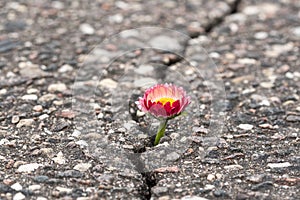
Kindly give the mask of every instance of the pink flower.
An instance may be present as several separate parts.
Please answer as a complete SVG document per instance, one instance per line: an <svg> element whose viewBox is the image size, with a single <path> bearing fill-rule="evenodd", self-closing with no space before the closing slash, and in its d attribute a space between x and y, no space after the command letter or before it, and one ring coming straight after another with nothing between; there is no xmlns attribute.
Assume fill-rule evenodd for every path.
<svg viewBox="0 0 300 200"><path fill-rule="evenodd" d="M158 84L146 90L142 99L141 96L136 103L139 109L146 113L148 112L154 116L158 118L163 118L170 119L180 114L190 103L190 97L186 95L186 92L180 87L170 84Z"/></svg>

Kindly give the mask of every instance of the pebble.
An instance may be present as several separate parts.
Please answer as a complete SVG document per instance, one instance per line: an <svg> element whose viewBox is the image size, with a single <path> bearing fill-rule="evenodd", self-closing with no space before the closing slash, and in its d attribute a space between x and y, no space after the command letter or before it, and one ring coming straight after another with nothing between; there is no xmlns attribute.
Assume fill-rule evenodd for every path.
<svg viewBox="0 0 300 200"><path fill-rule="evenodd" d="M168 188L166 187L155 186L151 188L152 192L153 193L157 195L160 195L168 192Z"/></svg>
<svg viewBox="0 0 300 200"><path fill-rule="evenodd" d="M32 179L36 182L41 183L47 182L45 181L49 180L49 177L44 175L39 175L41 176L36 176Z"/></svg>
<svg viewBox="0 0 300 200"><path fill-rule="evenodd" d="M61 193L67 193L68 194L72 192L72 189L70 188L66 188L58 186L55 188L55 189L59 191Z"/></svg>
<svg viewBox="0 0 300 200"><path fill-rule="evenodd" d="M58 70L59 73L64 73L69 72L74 70L72 66L68 64L65 64L61 66Z"/></svg>
<svg viewBox="0 0 300 200"><path fill-rule="evenodd" d="M34 94L39 92L38 89L34 88L30 88L28 89L27 90L27 94Z"/></svg>
<svg viewBox="0 0 300 200"><path fill-rule="evenodd" d="M253 175L249 177L247 177L247 180L253 183L258 183L262 181L265 176L264 174L260 174L256 175Z"/></svg>
<svg viewBox="0 0 300 200"><path fill-rule="evenodd" d="M269 89L267 88L271 88L274 87L274 83L272 82L261 82L260 85L261 87Z"/></svg>
<svg viewBox="0 0 300 200"><path fill-rule="evenodd" d="M17 182L18 183L13 183L15 184L11 185L11 188L15 190L15 191L19 191L23 189L23 188L21 184Z"/></svg>
<svg viewBox="0 0 300 200"><path fill-rule="evenodd" d="M64 177L68 178L66 177L77 178L81 178L83 175L80 171L76 170L67 170L63 172L59 172L58 175L58 177Z"/></svg>
<svg viewBox="0 0 300 200"><path fill-rule="evenodd" d="M61 151L55 156L57 157L52 158L53 161L58 164L62 165L66 163L66 160L62 152Z"/></svg>
<svg viewBox="0 0 300 200"><path fill-rule="evenodd" d="M90 24L84 23L82 24L81 24L79 28L82 33L88 35L93 35L95 32L95 30Z"/></svg>
<svg viewBox="0 0 300 200"><path fill-rule="evenodd" d="M81 132L79 130L75 129L72 134L73 137L78 138L81 134Z"/></svg>
<svg viewBox="0 0 300 200"><path fill-rule="evenodd" d="M243 169L243 167L242 166L237 164L232 164L234 165L228 165L224 166L224 169L227 170L236 170Z"/></svg>
<svg viewBox="0 0 300 200"><path fill-rule="evenodd" d="M217 189L219 190L215 190L213 193L215 197L228 197L228 195L225 190L221 190Z"/></svg>
<svg viewBox="0 0 300 200"><path fill-rule="evenodd" d="M109 16L109 20L111 23L115 23L113 22L117 23L121 23L123 20L123 16L120 14L114 14L116 15Z"/></svg>
<svg viewBox="0 0 300 200"><path fill-rule="evenodd" d="M296 115L288 115L286 119L286 121L293 122L300 122L300 116Z"/></svg>
<svg viewBox="0 0 300 200"><path fill-rule="evenodd" d="M52 84L48 86L48 91L52 93L57 92L63 92L67 90L67 86L63 83L55 83L57 84Z"/></svg>
<svg viewBox="0 0 300 200"><path fill-rule="evenodd" d="M204 186L204 190L210 191L211 190L215 189L215 186L210 184L208 184Z"/></svg>
<svg viewBox="0 0 300 200"><path fill-rule="evenodd" d="M270 168L284 168L292 166L289 162L283 162L281 163L269 163L266 165Z"/></svg>
<svg viewBox="0 0 300 200"><path fill-rule="evenodd" d="M262 40L267 38L268 37L268 33L264 32L258 32L256 33L255 33L254 37L256 38L254 39Z"/></svg>
<svg viewBox="0 0 300 200"><path fill-rule="evenodd" d="M0 90L0 95L3 95L7 93L7 89L4 88Z"/></svg>
<svg viewBox="0 0 300 200"><path fill-rule="evenodd" d="M300 26L296 27L295 27L292 29L292 33L296 36L300 38Z"/></svg>
<svg viewBox="0 0 300 200"><path fill-rule="evenodd" d="M173 52L180 51L183 49L183 46L174 38L167 36L159 36L152 38L149 42L149 43L151 46L151 47L162 50L167 51Z"/></svg>
<svg viewBox="0 0 300 200"><path fill-rule="evenodd" d="M185 196L180 199L182 200L209 200L207 198L196 196Z"/></svg>
<svg viewBox="0 0 300 200"><path fill-rule="evenodd" d="M245 130L252 130L254 126L250 124L240 124L239 123L238 128Z"/></svg>
<svg viewBox="0 0 300 200"><path fill-rule="evenodd" d="M46 119L50 117L49 116L48 114L43 114L39 116L39 120L41 120L41 121Z"/></svg>
<svg viewBox="0 0 300 200"><path fill-rule="evenodd" d="M33 125L34 121L33 119L21 119L17 125L15 126L18 128L24 127L28 127Z"/></svg>
<svg viewBox="0 0 300 200"><path fill-rule="evenodd" d="M171 152L173 153L168 154L166 158L167 161L175 161L179 159L180 157L181 156L177 153L175 152Z"/></svg>
<svg viewBox="0 0 300 200"><path fill-rule="evenodd" d="M43 111L43 107L40 105L35 105L33 108L34 111L38 112L42 112Z"/></svg>
<svg viewBox="0 0 300 200"><path fill-rule="evenodd" d="M29 62L23 62L19 63L20 72L19 70L19 72L21 76L27 77L31 78L38 77L46 75L46 73L42 70L41 70L37 64L34 64L28 61Z"/></svg>
<svg viewBox="0 0 300 200"><path fill-rule="evenodd" d="M42 164L34 163L30 163L28 164L22 165L18 167L17 172L24 173L29 173L34 171L40 167L44 166Z"/></svg>
<svg viewBox="0 0 300 200"><path fill-rule="evenodd" d="M38 196L36 200L49 200L47 198L40 196Z"/></svg>
<svg viewBox="0 0 300 200"><path fill-rule="evenodd" d="M34 94L28 94L21 97L23 98L21 99L25 100L29 100L36 101L38 98L38 96Z"/></svg>
<svg viewBox="0 0 300 200"><path fill-rule="evenodd" d="M13 197L13 200L22 200L26 198L26 196L20 192L16 193Z"/></svg>
<svg viewBox="0 0 300 200"><path fill-rule="evenodd" d="M256 185L253 185L251 188L251 190L256 191L264 189L271 189L273 186L274 185L273 182L269 181L265 181L265 182L260 183Z"/></svg>
<svg viewBox="0 0 300 200"><path fill-rule="evenodd" d="M85 172L89 170L90 167L91 169L92 164L88 163L79 163L81 164L77 164L76 167L75 165L73 169L76 170L80 171L81 172Z"/></svg>
<svg viewBox="0 0 300 200"><path fill-rule="evenodd" d="M215 175L211 174L209 174L208 173L207 180L211 182L215 180L216 176L215 178Z"/></svg>
<svg viewBox="0 0 300 200"><path fill-rule="evenodd" d="M39 98L39 100L40 102L45 103L46 103L55 99L56 99L56 95L54 94L46 94L42 96Z"/></svg>
<svg viewBox="0 0 300 200"><path fill-rule="evenodd" d="M18 123L20 119L21 118L17 115L13 115L15 116L12 116L12 118L11 122L14 124Z"/></svg>
<svg viewBox="0 0 300 200"><path fill-rule="evenodd" d="M100 86L105 87L110 89L114 89L117 88L118 83L115 81L109 78L104 78L106 79L101 80L99 83Z"/></svg>

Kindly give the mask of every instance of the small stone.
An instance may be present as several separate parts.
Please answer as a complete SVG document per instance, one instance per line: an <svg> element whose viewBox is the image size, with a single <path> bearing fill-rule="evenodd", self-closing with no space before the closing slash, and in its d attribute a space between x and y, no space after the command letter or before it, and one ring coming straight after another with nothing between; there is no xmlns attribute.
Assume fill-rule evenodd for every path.
<svg viewBox="0 0 300 200"><path fill-rule="evenodd" d="M109 78L104 78L106 79L101 80L99 83L100 86L105 87L110 89L114 89L117 88L118 83L115 81Z"/></svg>
<svg viewBox="0 0 300 200"><path fill-rule="evenodd" d="M85 23L83 24L81 24L79 28L82 33L88 35L93 35L95 33L95 29L89 24Z"/></svg>
<svg viewBox="0 0 300 200"><path fill-rule="evenodd" d="M42 189L41 188L41 186L36 184L35 185L31 185L27 188L31 191L34 191Z"/></svg>
<svg viewBox="0 0 300 200"><path fill-rule="evenodd" d="M185 196L180 199L182 200L207 200L209 199L197 196Z"/></svg>
<svg viewBox="0 0 300 200"><path fill-rule="evenodd" d="M149 43L151 46L151 47L165 51L175 52L178 51L182 50L184 48L182 44L181 46L177 39L167 36L162 36L164 35L155 37L149 41Z"/></svg>
<svg viewBox="0 0 300 200"><path fill-rule="evenodd" d="M289 162L283 162L281 163L269 163L266 165L270 168L284 168L292 166Z"/></svg>
<svg viewBox="0 0 300 200"><path fill-rule="evenodd" d="M153 193L157 195L160 195L168 192L168 188L167 187L163 187L155 186L151 188L152 192Z"/></svg>
<svg viewBox="0 0 300 200"><path fill-rule="evenodd" d="M238 128L245 130L252 130L254 126L250 124L239 124Z"/></svg>
<svg viewBox="0 0 300 200"><path fill-rule="evenodd" d="M39 77L46 75L46 72L45 72L39 68L39 66L30 62L23 62L19 63L20 72L19 70L19 72L21 76L32 78Z"/></svg>
<svg viewBox="0 0 300 200"><path fill-rule="evenodd" d="M59 172L58 175L58 177L65 177L69 178L68 177L76 178L80 178L84 175L79 171L75 170L67 170L63 172Z"/></svg>
<svg viewBox="0 0 300 200"><path fill-rule="evenodd" d="M247 180L253 183L258 183L262 181L265 176L264 174L261 174L257 175L253 175L249 177L247 177Z"/></svg>
<svg viewBox="0 0 300 200"><path fill-rule="evenodd" d="M250 58L241 58L236 61L240 64L242 64L245 65L243 64L253 65L257 63L257 60Z"/></svg>
<svg viewBox="0 0 300 200"><path fill-rule="evenodd" d="M16 193L13 197L13 200L22 200L26 198L26 196L20 192Z"/></svg>
<svg viewBox="0 0 300 200"><path fill-rule="evenodd" d="M34 94L30 94L22 96L22 100L30 100L34 101L38 99L38 96Z"/></svg>
<svg viewBox="0 0 300 200"><path fill-rule="evenodd" d="M237 164L232 164L234 165L230 165L224 166L225 171L226 170L236 170L243 169L243 167L242 166Z"/></svg>
<svg viewBox="0 0 300 200"><path fill-rule="evenodd" d="M65 118L72 119L75 117L75 112L71 110L67 109L64 109L66 110L63 110L59 112L56 113L56 116Z"/></svg>
<svg viewBox="0 0 300 200"><path fill-rule="evenodd" d="M36 182L41 183L47 182L45 181L49 180L49 177L44 175L39 175L41 176L36 176L32 179Z"/></svg>
<svg viewBox="0 0 300 200"><path fill-rule="evenodd" d="M215 180L216 176L215 178L215 175L211 174L209 174L208 173L207 180L211 182Z"/></svg>
<svg viewBox="0 0 300 200"><path fill-rule="evenodd" d="M18 128L24 127L28 127L33 125L34 121L33 119L21 119L17 125L15 126Z"/></svg>
<svg viewBox="0 0 300 200"><path fill-rule="evenodd" d="M286 119L286 121L293 122L300 122L300 116L296 115L288 115Z"/></svg>
<svg viewBox="0 0 300 200"><path fill-rule="evenodd" d="M132 145L123 145L123 148L126 149L132 149L130 150L134 149L134 146Z"/></svg>
<svg viewBox="0 0 300 200"><path fill-rule="evenodd" d="M17 172L24 173L22 172L26 173L29 173L34 171L40 167L44 166L41 164L35 163L31 163L29 164L22 165L18 167Z"/></svg>
<svg viewBox="0 0 300 200"><path fill-rule="evenodd" d="M18 115L14 115L13 117L12 115L12 120L10 121L14 124L18 123L20 119Z"/></svg>
<svg viewBox="0 0 300 200"><path fill-rule="evenodd" d="M137 117L141 117L145 115L145 113L141 111L137 110L137 115L136 113Z"/></svg>
<svg viewBox="0 0 300 200"><path fill-rule="evenodd" d="M65 92L63 91L67 90L67 86L63 83L55 83L57 84L52 84L48 86L48 91L52 93L57 92Z"/></svg>
<svg viewBox="0 0 300 200"><path fill-rule="evenodd" d="M154 170L154 172L163 173L170 172L174 173L179 172L179 168L176 166L172 166L174 167L168 167L158 168Z"/></svg>
<svg viewBox="0 0 300 200"><path fill-rule="evenodd" d="M60 73L64 73L69 72L74 70L72 66L68 64L65 64L59 68L58 71Z"/></svg>
<svg viewBox="0 0 300 200"><path fill-rule="evenodd" d="M89 146L87 142L84 140L80 140L74 143L78 145L82 148L87 147Z"/></svg>
<svg viewBox="0 0 300 200"><path fill-rule="evenodd" d="M61 151L56 155L57 156L51 159L56 163L61 165L66 163L66 159L65 159L63 154Z"/></svg>
<svg viewBox="0 0 300 200"><path fill-rule="evenodd" d="M213 193L215 197L228 197L228 193L227 195L226 191L222 190L217 189L219 190L215 190Z"/></svg>
<svg viewBox="0 0 300 200"><path fill-rule="evenodd" d="M292 33L296 36L300 38L300 26L296 27L295 27L292 29Z"/></svg>
<svg viewBox="0 0 300 200"><path fill-rule="evenodd" d="M36 200L48 200L48 199L44 197L38 196Z"/></svg>
<svg viewBox="0 0 300 200"><path fill-rule="evenodd" d="M27 94L34 94L39 92L38 89L34 88L30 88L28 89L27 90Z"/></svg>
<svg viewBox="0 0 300 200"><path fill-rule="evenodd" d="M264 189L270 189L272 188L274 184L270 181L267 181L260 183L251 187L251 190L256 191Z"/></svg>
<svg viewBox="0 0 300 200"><path fill-rule="evenodd" d="M0 90L0 95L3 95L7 93L7 89L4 88Z"/></svg>
<svg viewBox="0 0 300 200"><path fill-rule="evenodd" d="M256 38L254 39L262 40L267 38L268 37L268 33L264 32L258 32L256 33L255 33L254 37Z"/></svg>
<svg viewBox="0 0 300 200"><path fill-rule="evenodd" d="M171 161L175 161L179 159L180 157L181 156L177 153L175 152L171 152L173 153L168 154L166 158L166 160Z"/></svg>
<svg viewBox="0 0 300 200"><path fill-rule="evenodd" d="M66 188L58 186L55 188L55 189L59 191L61 193L67 193L68 194L72 192L72 189L70 188Z"/></svg>
<svg viewBox="0 0 300 200"><path fill-rule="evenodd" d="M117 23L121 23L123 20L123 16L120 14L114 14L116 15L109 16L109 20L111 23L115 23L113 22Z"/></svg>
<svg viewBox="0 0 300 200"><path fill-rule="evenodd" d="M274 127L270 124L266 124L268 123L264 124L260 124L259 127L267 129L273 129Z"/></svg>
<svg viewBox="0 0 300 200"><path fill-rule="evenodd" d="M45 103L46 103L55 99L56 99L56 95L54 94L46 94L42 96L39 98L39 100L40 102Z"/></svg>
<svg viewBox="0 0 300 200"><path fill-rule="evenodd" d="M272 82L261 82L260 85L261 87L266 88L270 88L274 87L274 83Z"/></svg>
<svg viewBox="0 0 300 200"><path fill-rule="evenodd" d="M35 105L33 108L34 111L38 112L42 112L43 111L43 107L40 105Z"/></svg>
<svg viewBox="0 0 300 200"><path fill-rule="evenodd" d="M81 134L81 132L79 130L75 129L72 134L73 137L78 138Z"/></svg>
<svg viewBox="0 0 300 200"><path fill-rule="evenodd" d="M293 79L294 78L294 74L292 72L288 72L285 74L285 78L286 77L289 79Z"/></svg>
<svg viewBox="0 0 300 200"><path fill-rule="evenodd" d="M39 120L41 120L41 121L46 119L50 117L49 116L48 114L43 114L39 116Z"/></svg>
<svg viewBox="0 0 300 200"><path fill-rule="evenodd" d="M206 190L210 191L214 189L216 187L214 185L208 184L204 186L204 190Z"/></svg>
<svg viewBox="0 0 300 200"><path fill-rule="evenodd" d="M19 191L23 189L23 188L21 184L17 182L18 183L13 183L15 184L11 185L11 188L15 190L15 191Z"/></svg>
<svg viewBox="0 0 300 200"><path fill-rule="evenodd" d="M76 170L83 172L85 172L89 170L89 168L93 165L89 163L79 163L81 164L77 164L76 167L75 165L73 169Z"/></svg>

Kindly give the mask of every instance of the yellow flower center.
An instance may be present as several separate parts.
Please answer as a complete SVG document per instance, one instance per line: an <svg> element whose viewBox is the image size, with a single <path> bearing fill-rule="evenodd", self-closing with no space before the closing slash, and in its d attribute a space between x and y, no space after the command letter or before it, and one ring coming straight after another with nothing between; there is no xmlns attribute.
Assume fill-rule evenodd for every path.
<svg viewBox="0 0 300 200"><path fill-rule="evenodd" d="M155 101L157 102L155 103L160 102L164 105L168 102L170 102L170 105L174 104L172 103L176 101L175 99L167 97L163 97L161 98Z"/></svg>

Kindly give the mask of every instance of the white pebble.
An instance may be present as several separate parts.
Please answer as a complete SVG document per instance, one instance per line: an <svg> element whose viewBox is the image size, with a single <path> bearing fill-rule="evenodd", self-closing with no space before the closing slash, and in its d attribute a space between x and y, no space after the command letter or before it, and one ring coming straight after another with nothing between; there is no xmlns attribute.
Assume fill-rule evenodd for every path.
<svg viewBox="0 0 300 200"><path fill-rule="evenodd" d="M237 127L244 130L252 130L254 126L250 124L241 124Z"/></svg>

